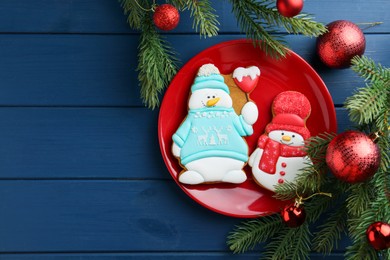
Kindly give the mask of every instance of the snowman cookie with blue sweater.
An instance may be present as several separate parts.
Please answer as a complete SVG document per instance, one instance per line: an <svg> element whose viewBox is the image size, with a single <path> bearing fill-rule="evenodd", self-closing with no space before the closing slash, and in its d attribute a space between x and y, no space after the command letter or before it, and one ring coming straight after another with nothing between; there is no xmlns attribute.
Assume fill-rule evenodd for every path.
<svg viewBox="0 0 390 260"><path fill-rule="evenodd" d="M233 106L233 102L229 88L225 83L223 77L216 66L212 64L206 64L201 66L191 88L191 94L188 103L188 114L173 136L172 154L180 160L183 170L178 177L180 183L193 185L207 183L217 183L221 182L238 184L246 181L247 177L243 169L248 159L248 146L243 137L251 135L253 131L252 125L257 121L258 115L258 111L257 107L253 102L249 101L242 107L240 116L235 112Z"/></svg>

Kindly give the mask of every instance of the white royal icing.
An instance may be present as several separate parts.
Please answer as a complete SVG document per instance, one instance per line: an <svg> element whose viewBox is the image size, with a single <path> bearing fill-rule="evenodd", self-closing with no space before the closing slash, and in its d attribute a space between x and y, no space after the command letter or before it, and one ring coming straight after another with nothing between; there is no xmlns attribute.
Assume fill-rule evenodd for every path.
<svg viewBox="0 0 390 260"><path fill-rule="evenodd" d="M198 71L197 76L209 76L213 74L220 74L219 69L213 64L205 64L201 66Z"/></svg>
<svg viewBox="0 0 390 260"><path fill-rule="evenodd" d="M287 181L292 183L299 172L299 171L305 167L308 163L312 163L308 156L287 157L279 156L276 162L276 170L274 174L272 174L265 172L259 168L259 164L264 153L268 153L269 151L259 148L257 148L250 156L248 163L252 168L253 176L256 182L268 190L275 191L277 184L281 184ZM304 143L304 138L299 134L291 131L281 130L273 130L268 135L269 138L282 144L290 146L302 146ZM283 141L283 137L289 137L284 139Z"/></svg>
<svg viewBox="0 0 390 260"><path fill-rule="evenodd" d="M241 111L241 113L244 119L248 124L252 125L257 121L258 117L258 109L256 105L252 102L247 102L243 107Z"/></svg>
<svg viewBox="0 0 390 260"><path fill-rule="evenodd" d="M213 88L206 85L199 89L193 91L188 102L189 112L182 124L177 130L173 136L174 143L172 147L172 153L179 158L185 170L177 176L180 183L194 185L204 183L224 182L238 184L243 182L248 178L243 170L248 158L248 147L242 136L252 135L253 130L252 125L257 119L258 114L256 105L252 102L248 102L244 108L242 117L237 115L234 111L232 98L224 88ZM206 64L199 69L198 76L209 76L213 74L219 74L219 70L212 64Z"/></svg>
<svg viewBox="0 0 390 260"><path fill-rule="evenodd" d="M267 189L271 191L275 191L277 185L280 183L279 180L283 180L283 182L293 182L300 170L304 168L306 164L311 163L310 159L306 156L302 157L284 157L280 156L276 163L276 170L275 174L270 174L261 170L258 166L265 149L257 148L251 155L249 159L249 164L252 168L253 176L257 183Z"/></svg>
<svg viewBox="0 0 390 260"><path fill-rule="evenodd" d="M256 77L260 76L260 69L256 66L252 66L247 68L240 67L236 68L233 73L233 78L235 78L240 82L242 81L243 77L248 76L250 76L253 81Z"/></svg>
<svg viewBox="0 0 390 260"><path fill-rule="evenodd" d="M205 88L207 89L200 89L193 92L189 100L189 109L196 109L206 107L208 101L214 98L219 98L219 100L215 105L215 106L228 108L232 107L232 99L229 94L224 91L225 90L217 89L209 89Z"/></svg>

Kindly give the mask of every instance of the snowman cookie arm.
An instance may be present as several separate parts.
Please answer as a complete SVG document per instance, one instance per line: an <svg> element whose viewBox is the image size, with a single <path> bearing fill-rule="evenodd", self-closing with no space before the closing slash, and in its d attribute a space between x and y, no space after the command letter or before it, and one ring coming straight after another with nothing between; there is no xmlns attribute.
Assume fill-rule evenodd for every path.
<svg viewBox="0 0 390 260"><path fill-rule="evenodd" d="M260 148L256 148L250 156L248 162L249 166L253 167L255 160L255 159L261 151L261 149Z"/></svg>
<svg viewBox="0 0 390 260"><path fill-rule="evenodd" d="M258 117L258 109L255 103L250 101L249 101L242 107L241 114L244 120L247 124L252 125L257 121Z"/></svg>
<svg viewBox="0 0 390 260"><path fill-rule="evenodd" d="M249 124L245 121L243 116L241 115L237 116L236 114L235 120L234 118L233 124L238 133L242 136L249 136L253 134L253 129L252 125Z"/></svg>
<svg viewBox="0 0 390 260"><path fill-rule="evenodd" d="M180 153L181 149L185 143L186 140L190 131L191 125L191 119L187 117L186 119L180 126L172 137L173 143L172 148L172 152L175 157L180 157Z"/></svg>

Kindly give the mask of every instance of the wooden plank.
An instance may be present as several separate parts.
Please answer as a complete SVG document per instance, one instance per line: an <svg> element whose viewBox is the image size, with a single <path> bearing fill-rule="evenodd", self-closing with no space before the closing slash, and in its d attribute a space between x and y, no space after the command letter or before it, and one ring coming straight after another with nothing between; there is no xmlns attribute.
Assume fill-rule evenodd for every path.
<svg viewBox="0 0 390 260"><path fill-rule="evenodd" d="M11 0L4 0L0 2L0 32L16 32L63 33L133 33L130 29L126 22L126 18L120 6L119 1L103 0L56 1L44 0L38 0L34 1L24 0L15 2ZM305 1L303 12L314 14L317 21L327 24L332 21L342 19L350 20L356 23L364 23L378 21L385 22L381 25L367 30L367 32L389 32L390 28L390 17L388 13L390 6L389 0L378 0L366 1L362 0L350 1L328 0L325 4L315 1ZM220 33L233 32L239 32L236 20L232 14L232 9L229 1L217 1L215 0L211 2L216 11L220 25ZM195 33L192 27L192 20L189 16L189 11L181 12L181 20L178 27L171 32L175 33Z"/></svg>
<svg viewBox="0 0 390 260"><path fill-rule="evenodd" d="M118 253L124 252L151 255L155 253L186 252L223 252L222 257L227 252L226 237L241 220L220 215L204 208L190 199L172 181L11 181L0 181L0 253L64 252L91 253L95 252Z"/></svg>
<svg viewBox="0 0 390 260"><path fill-rule="evenodd" d="M136 71L138 36L131 35L17 35L0 35L0 77L2 81L2 93L0 97L0 106L143 106L139 96L139 90ZM299 54L313 66L325 82L336 104L342 104L347 96L357 87L364 85L363 80L349 69L339 70L334 70L327 68L320 64L315 52L315 40L301 36L286 36L292 50ZM239 35L224 35L209 39L201 39L197 36L191 35L172 35L167 38L178 52L183 64L201 51L215 44L232 39L243 38ZM389 66L390 51L388 45L390 34L384 35L367 35L367 47L366 54L385 66ZM197 42L189 47L190 42Z"/></svg>
<svg viewBox="0 0 390 260"><path fill-rule="evenodd" d="M70 254L65 253L61 254L0 254L0 258L3 260L52 260L50 259L59 260L77 259L90 260L110 259L121 260L135 259L146 260L150 259L161 260L195 260L199 259L214 260L229 260L227 259L236 260L258 260L260 255L257 253L233 254L228 252L201 252L179 253L162 253L164 252L152 253L146 253L99 253L74 254L70 253ZM321 255L312 253L309 258L312 260L322 260L326 259L339 260L345 259L342 253L333 253L327 257Z"/></svg>
<svg viewBox="0 0 390 260"><path fill-rule="evenodd" d="M0 181L0 252L87 252L96 251L100 252L137 251L204 251L227 250L225 239L228 233L240 220L220 215L202 207L190 199L172 181L17 181ZM198 239L203 237L208 239Z"/></svg>
<svg viewBox="0 0 390 260"><path fill-rule="evenodd" d="M151 111L145 108L52 108L0 108L0 127L1 131L0 140L0 179L17 179L21 178L38 179L82 179L99 178L120 179L124 178L139 179L170 179L171 177L166 168L161 155L157 135L157 123L158 111ZM349 126L346 111L338 108L337 113L340 131Z"/></svg>

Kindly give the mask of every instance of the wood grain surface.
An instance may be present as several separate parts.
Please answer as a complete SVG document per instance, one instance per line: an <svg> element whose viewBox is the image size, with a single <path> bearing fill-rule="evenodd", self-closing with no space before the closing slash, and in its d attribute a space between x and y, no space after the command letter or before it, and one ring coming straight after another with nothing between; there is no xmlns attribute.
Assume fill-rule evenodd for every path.
<svg viewBox="0 0 390 260"><path fill-rule="evenodd" d="M261 246L244 255L232 255L226 244L226 236L241 220L217 214L192 201L173 181L161 157L157 135L158 109L153 111L145 108L140 100L136 69L139 34L129 28L119 2L115 0L18 0L1 0L0 5L0 249L0 259L10 260L43 259L190 259L258 259ZM366 55L388 67L390 66L390 1L386 0L332 0L324 1L306 0L304 11L313 14L317 20L326 24L335 20L345 19L358 23L381 21L382 25L364 30L367 42ZM315 52L316 39L295 35L286 35L286 40L291 49L305 59L319 74L327 86L334 102L340 131L351 127L346 111L341 106L356 88L364 86L364 82L349 69L331 70L320 64ZM243 37L231 12L231 5L226 1L212 0L221 24L219 36L208 39L201 38L192 29L192 22L187 11L182 13L179 28L164 34L177 52L182 64L201 51L217 43ZM325 258L341 259L349 240L343 239L338 249ZM313 253L310 259L323 259L321 255Z"/></svg>

